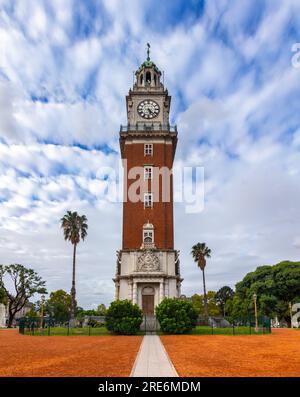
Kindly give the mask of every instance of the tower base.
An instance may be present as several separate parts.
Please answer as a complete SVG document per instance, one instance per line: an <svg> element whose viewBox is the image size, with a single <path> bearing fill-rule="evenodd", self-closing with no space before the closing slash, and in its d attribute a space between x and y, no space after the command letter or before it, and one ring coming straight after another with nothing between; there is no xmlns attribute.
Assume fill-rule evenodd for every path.
<svg viewBox="0 0 300 397"><path fill-rule="evenodd" d="M182 279L179 272L179 256L178 251L172 250L143 249L139 250L124 250L118 251L118 255L116 276L114 280L115 284L115 300L121 300L127 299L136 304L143 310L144 314L154 314L155 307L166 297L171 298L180 297L181 293L181 285Z"/></svg>

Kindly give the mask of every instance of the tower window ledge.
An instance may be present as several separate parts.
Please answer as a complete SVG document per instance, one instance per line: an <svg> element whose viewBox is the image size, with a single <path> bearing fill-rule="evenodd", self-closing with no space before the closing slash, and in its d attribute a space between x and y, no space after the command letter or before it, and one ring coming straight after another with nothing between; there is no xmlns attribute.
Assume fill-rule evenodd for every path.
<svg viewBox="0 0 300 397"><path fill-rule="evenodd" d="M141 245L140 249L156 249L156 247L154 243L150 242L145 242Z"/></svg>

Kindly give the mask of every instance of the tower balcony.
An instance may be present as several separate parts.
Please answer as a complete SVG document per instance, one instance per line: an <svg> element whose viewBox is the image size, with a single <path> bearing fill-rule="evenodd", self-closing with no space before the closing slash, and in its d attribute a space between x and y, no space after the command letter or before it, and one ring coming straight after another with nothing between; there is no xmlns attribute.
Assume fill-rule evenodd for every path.
<svg viewBox="0 0 300 397"><path fill-rule="evenodd" d="M164 132L177 133L177 125L171 126L170 124L154 123L140 123L140 122L135 124L121 125L120 128L120 133L127 132L141 132L145 131L146 132L153 131L157 132L161 131Z"/></svg>

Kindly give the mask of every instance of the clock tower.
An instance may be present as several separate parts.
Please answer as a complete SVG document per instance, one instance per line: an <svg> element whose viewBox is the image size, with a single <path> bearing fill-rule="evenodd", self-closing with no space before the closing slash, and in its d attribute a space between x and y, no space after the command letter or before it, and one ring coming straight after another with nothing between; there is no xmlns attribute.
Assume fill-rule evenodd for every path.
<svg viewBox="0 0 300 397"><path fill-rule="evenodd" d="M180 297L181 280L179 262L179 252L174 249L173 206L173 188L172 169L177 141L177 127L169 125L169 116L171 99L161 80L162 74L156 65L150 58L148 44L147 59L135 73L135 81L126 98L127 116L127 125L120 128L120 147L124 170L123 230L122 243L122 249L117 252L117 266L115 280L115 299L128 299L139 305L145 314L154 314L155 306L161 302L164 297Z"/></svg>

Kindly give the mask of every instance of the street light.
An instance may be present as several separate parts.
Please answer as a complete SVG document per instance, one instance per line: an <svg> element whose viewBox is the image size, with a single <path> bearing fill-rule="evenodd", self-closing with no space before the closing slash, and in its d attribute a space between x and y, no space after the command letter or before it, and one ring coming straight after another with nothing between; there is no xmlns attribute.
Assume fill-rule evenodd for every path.
<svg viewBox="0 0 300 397"><path fill-rule="evenodd" d="M40 309L41 317L41 329L43 326L43 307L45 299L45 295L41 295L41 311Z"/></svg>
<svg viewBox="0 0 300 397"><path fill-rule="evenodd" d="M255 331L257 334L258 330L258 323L257 308L257 296L254 292L253 297L254 302L255 316Z"/></svg>
<svg viewBox="0 0 300 397"><path fill-rule="evenodd" d="M291 322L291 328L293 328L292 317L293 317L292 312L292 302L289 302L289 311Z"/></svg>

